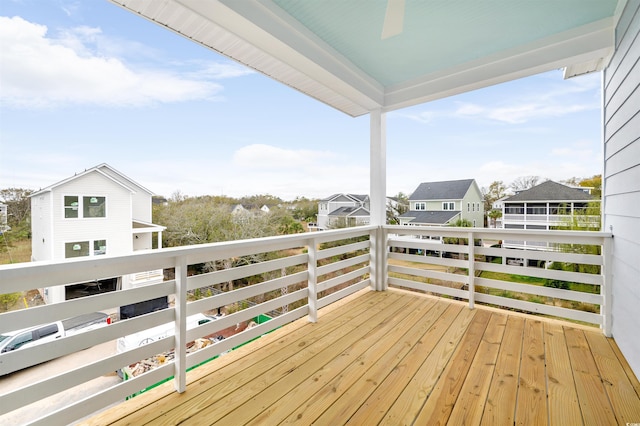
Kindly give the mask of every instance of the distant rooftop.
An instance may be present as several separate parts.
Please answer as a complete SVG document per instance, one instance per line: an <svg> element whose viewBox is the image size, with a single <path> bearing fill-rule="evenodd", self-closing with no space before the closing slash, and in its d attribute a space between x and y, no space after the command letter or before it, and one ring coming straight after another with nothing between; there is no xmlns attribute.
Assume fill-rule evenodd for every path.
<svg viewBox="0 0 640 426"><path fill-rule="evenodd" d="M408 223L425 224L437 224L439 225L444 224L460 213L460 211L410 211L398 216L404 218L414 218Z"/></svg>
<svg viewBox="0 0 640 426"><path fill-rule="evenodd" d="M582 189L574 188L549 180L533 187L527 190L522 191L504 200L504 202L533 201L598 201L597 199L590 195Z"/></svg>
<svg viewBox="0 0 640 426"><path fill-rule="evenodd" d="M419 201L424 200L441 200L462 199L475 179L466 179L464 180L443 181L435 182L429 182L421 183L415 191L410 195L409 200Z"/></svg>

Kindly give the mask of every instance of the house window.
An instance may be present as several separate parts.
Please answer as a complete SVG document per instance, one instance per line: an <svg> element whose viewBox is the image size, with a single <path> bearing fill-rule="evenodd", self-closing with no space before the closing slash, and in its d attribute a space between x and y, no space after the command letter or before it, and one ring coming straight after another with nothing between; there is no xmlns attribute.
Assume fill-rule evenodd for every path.
<svg viewBox="0 0 640 426"><path fill-rule="evenodd" d="M455 208L455 203L453 202L443 202L442 207L443 210L454 210Z"/></svg>
<svg viewBox="0 0 640 426"><path fill-rule="evenodd" d="M89 256L90 254L89 248L90 246L89 241L81 241L77 242L73 242L65 243L65 258L71 258Z"/></svg>
<svg viewBox="0 0 640 426"><path fill-rule="evenodd" d="M106 217L106 197L89 196L85 196L83 199L83 216L86 218L91 218Z"/></svg>
<svg viewBox="0 0 640 426"><path fill-rule="evenodd" d="M505 224L505 229L524 229L524 225L522 224Z"/></svg>
<svg viewBox="0 0 640 426"><path fill-rule="evenodd" d="M467 202L467 210L469 213L470 209L470 204L471 203Z"/></svg>
<svg viewBox="0 0 640 426"><path fill-rule="evenodd" d="M64 210L65 218L78 218L79 203L78 202L78 196L64 196Z"/></svg>
<svg viewBox="0 0 640 426"><path fill-rule="evenodd" d="M93 243L93 255L102 255L106 254L106 240L95 240Z"/></svg>
<svg viewBox="0 0 640 426"><path fill-rule="evenodd" d="M505 207L505 214L524 214L524 204L506 204Z"/></svg>
<svg viewBox="0 0 640 426"><path fill-rule="evenodd" d="M526 208L526 212L527 214L538 215L546 215L547 213L546 204L528 204Z"/></svg>
<svg viewBox="0 0 640 426"><path fill-rule="evenodd" d="M92 241L80 241L65 243L65 258L85 257L88 256L93 255L93 256L106 254L106 240L96 240ZM90 247L93 247L93 250L90 250Z"/></svg>
<svg viewBox="0 0 640 426"><path fill-rule="evenodd" d="M472 203L472 211L475 211L475 203Z"/></svg>
<svg viewBox="0 0 640 426"><path fill-rule="evenodd" d="M426 203L424 202L418 202L416 203L415 204L415 210L418 211L426 211Z"/></svg>
<svg viewBox="0 0 640 426"><path fill-rule="evenodd" d="M64 198L64 218L102 218L106 217L106 197L102 196L84 196L80 197L78 196L66 195Z"/></svg>

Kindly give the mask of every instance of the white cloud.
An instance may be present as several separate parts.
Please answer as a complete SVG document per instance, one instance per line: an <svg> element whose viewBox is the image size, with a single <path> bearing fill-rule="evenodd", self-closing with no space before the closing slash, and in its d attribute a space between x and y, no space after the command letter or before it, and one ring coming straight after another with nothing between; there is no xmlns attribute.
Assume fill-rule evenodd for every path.
<svg viewBox="0 0 640 426"><path fill-rule="evenodd" d="M235 64L201 63L199 69L187 74L183 72L179 74L159 65L149 69L134 68L115 56L108 55L113 51L107 46L114 44L101 34L101 29L83 26L65 30L58 39L50 37L46 26L35 24L18 17L10 18L0 16L0 41L2 60L0 102L9 107L20 108L49 107L63 105L138 106L160 103L194 100L214 100L223 87L212 80L243 75L248 72ZM98 49L97 45L106 46L106 49Z"/></svg>
<svg viewBox="0 0 640 426"><path fill-rule="evenodd" d="M536 102L512 103L502 106L489 106L485 107L475 104L462 103L454 114L460 117L472 117L485 119L513 124L519 124L528 122L534 120L556 117L561 117L568 114L593 109L598 107L596 103L578 104L564 104L550 99L543 102Z"/></svg>
<svg viewBox="0 0 640 426"><path fill-rule="evenodd" d="M286 149L264 144L253 144L241 148L234 153L233 158L233 164L244 169L265 170L267 169L280 170L308 169L310 167L319 167L322 162L331 160L335 158L335 154L327 151L299 150Z"/></svg>
<svg viewBox="0 0 640 426"><path fill-rule="evenodd" d="M421 123L426 124L432 123L434 119L436 116L435 112L431 111L423 111L416 114L410 114L394 113L400 116L404 116L408 118Z"/></svg>
<svg viewBox="0 0 640 426"><path fill-rule="evenodd" d="M433 107L439 110L424 110L397 114L424 124L432 124L436 118L446 118L469 119L512 124L519 124L564 116L585 111L596 110L600 108L599 92L600 84L599 74L594 74L560 82L553 80L545 81L545 76L540 76L534 90L527 87L517 89L512 92L502 93L497 96L491 92L494 88L485 88L484 92L478 91L460 95L452 99L454 107L442 108L446 101L441 101ZM519 84L519 81L506 84Z"/></svg>

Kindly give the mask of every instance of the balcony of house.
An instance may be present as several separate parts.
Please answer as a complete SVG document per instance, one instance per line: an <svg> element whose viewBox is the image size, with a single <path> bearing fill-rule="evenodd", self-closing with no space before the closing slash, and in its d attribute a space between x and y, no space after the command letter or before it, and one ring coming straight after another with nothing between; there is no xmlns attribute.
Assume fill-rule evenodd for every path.
<svg viewBox="0 0 640 426"><path fill-rule="evenodd" d="M101 344L115 345L117 340L167 323L173 332L112 353L100 353L94 359L60 373L0 394L0 420L10 421L17 411L33 413L32 424L66 424L80 420L87 424L200 423L233 424L298 423L343 424L473 422L533 424L621 424L640 420L640 384L610 335L611 234L596 232L542 231L386 226L364 226L355 228L167 249L124 256L41 264L12 265L0 268L0 279L6 292L159 269L174 270L174 280L0 315L0 333L165 296L172 300L170 308L115 322L109 326L0 355L1 373L6 374ZM126 380L56 409L46 399L116 370L124 370ZM562 250L547 252L507 249L498 242L508 238L557 244ZM527 258L520 266L507 263L507 258ZM220 338L228 329L244 330ZM143 365L142 374L131 373ZM193 323L193 316L207 319Z"/></svg>

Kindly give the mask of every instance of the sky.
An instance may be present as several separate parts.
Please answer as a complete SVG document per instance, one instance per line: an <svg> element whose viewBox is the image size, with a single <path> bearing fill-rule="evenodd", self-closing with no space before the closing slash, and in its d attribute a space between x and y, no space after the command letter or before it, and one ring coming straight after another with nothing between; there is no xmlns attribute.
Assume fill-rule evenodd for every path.
<svg viewBox="0 0 640 426"><path fill-rule="evenodd" d="M224 195L234 197L267 193L289 201L297 197L322 198L341 192L364 194L369 192L369 116L351 117L103 0L0 0L0 188L41 189L104 162L158 195ZM520 176L537 176L558 181L574 177L585 178L601 173L602 162L600 72L563 81L561 69L424 104L387 113L387 195L410 194L422 182L475 178L480 188L500 179L507 185Z"/></svg>

